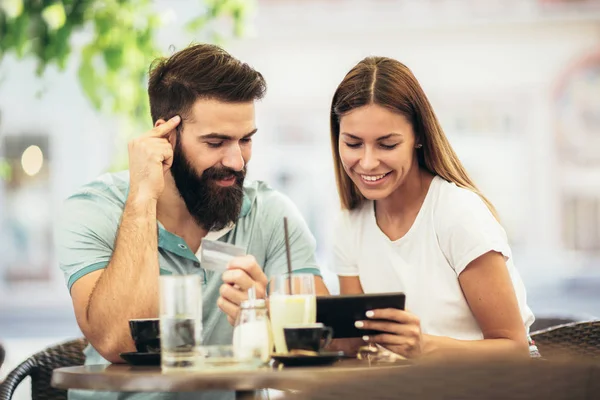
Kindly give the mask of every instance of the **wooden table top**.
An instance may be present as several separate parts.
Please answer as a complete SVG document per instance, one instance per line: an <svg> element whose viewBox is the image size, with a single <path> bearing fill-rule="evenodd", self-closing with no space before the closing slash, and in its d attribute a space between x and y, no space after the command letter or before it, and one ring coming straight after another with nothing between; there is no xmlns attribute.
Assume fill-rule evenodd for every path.
<svg viewBox="0 0 600 400"><path fill-rule="evenodd" d="M397 369L409 364L403 363L369 365L368 361L361 361L354 359L345 359L329 366L284 368L280 370L269 368L250 370L221 371L217 370L174 372L162 372L159 366L133 366L122 364L77 366L54 369L51 386L62 389L76 389L129 392L182 392L212 390L250 391L268 388L282 390L295 390L306 389L307 384L318 384L337 380L350 380L356 376L363 376L385 369Z"/></svg>

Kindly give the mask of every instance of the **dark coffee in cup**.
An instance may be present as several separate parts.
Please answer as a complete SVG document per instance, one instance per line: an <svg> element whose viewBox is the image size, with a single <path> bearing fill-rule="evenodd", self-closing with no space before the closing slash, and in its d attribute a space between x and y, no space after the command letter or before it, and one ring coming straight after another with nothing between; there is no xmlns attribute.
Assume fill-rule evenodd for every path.
<svg viewBox="0 0 600 400"><path fill-rule="evenodd" d="M284 327L284 335L288 351L298 350L311 351L317 353L331 343L333 332L332 328L326 327L320 323L314 323L316 324L290 325Z"/></svg>
<svg viewBox="0 0 600 400"><path fill-rule="evenodd" d="M160 341L160 323L158 318L151 319L133 319L129 321L130 332L135 344L137 352L144 353L159 353L161 348Z"/></svg>

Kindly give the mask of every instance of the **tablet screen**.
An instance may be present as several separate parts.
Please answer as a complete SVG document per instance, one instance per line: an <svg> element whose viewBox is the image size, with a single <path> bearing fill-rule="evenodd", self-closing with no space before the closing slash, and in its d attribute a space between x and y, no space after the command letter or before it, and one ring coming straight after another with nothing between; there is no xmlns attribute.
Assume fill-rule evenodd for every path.
<svg viewBox="0 0 600 400"><path fill-rule="evenodd" d="M376 334L381 332L359 329L354 326L356 321L368 319L365 314L369 310L389 308L404 309L405 305L405 294L400 292L391 293L321 296L317 297L317 321L333 329L333 338L353 338Z"/></svg>

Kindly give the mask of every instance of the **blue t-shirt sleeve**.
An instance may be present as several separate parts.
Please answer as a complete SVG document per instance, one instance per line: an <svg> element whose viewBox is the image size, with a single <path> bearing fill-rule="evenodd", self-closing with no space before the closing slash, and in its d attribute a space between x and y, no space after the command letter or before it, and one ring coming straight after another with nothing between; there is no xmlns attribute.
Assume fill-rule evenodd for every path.
<svg viewBox="0 0 600 400"><path fill-rule="evenodd" d="M69 292L73 284L79 279L89 273L106 267L111 258L119 222L120 214L114 212L115 205L98 193L92 190L83 190L68 198L64 203L55 228L55 245L59 265L64 275Z"/></svg>
<svg viewBox="0 0 600 400"><path fill-rule="evenodd" d="M287 272L287 262L284 223L284 217L287 217L291 259L292 271L310 273L321 277L320 269L317 264L315 255L316 249L316 241L299 211L289 198L273 190L265 201L260 223L270 227L270 232L266 235L267 241L267 250L264 268L265 274L270 277Z"/></svg>

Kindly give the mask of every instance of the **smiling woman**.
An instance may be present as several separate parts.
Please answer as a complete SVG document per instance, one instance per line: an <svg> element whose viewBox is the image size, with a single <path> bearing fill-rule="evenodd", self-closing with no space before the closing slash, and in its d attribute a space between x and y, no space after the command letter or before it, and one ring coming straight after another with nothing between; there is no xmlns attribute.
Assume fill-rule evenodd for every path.
<svg viewBox="0 0 600 400"><path fill-rule="evenodd" d="M345 171L355 184L363 189L372 193L374 197L385 198L390 194L390 189L406 178L406 173L410 171L415 145L415 137L410 124L404 117L378 105L368 105L355 110L342 119L340 125L340 155Z"/></svg>
<svg viewBox="0 0 600 400"><path fill-rule="evenodd" d="M534 318L526 303L524 286L514 265L506 234L498 221L494 207L479 191L468 175L447 139L424 92L410 70L397 60L381 57L371 57L363 60L348 73L335 92L330 113L331 139L338 190L343 211L338 221L334 251L334 267L339 277L341 294L389 292L405 292L407 311L387 309L368 311L363 321L356 321L356 328L383 331L380 335L362 337L365 341L378 344L407 357L455 354L481 356L527 356L527 332Z"/></svg>

